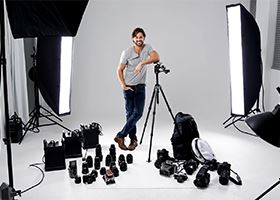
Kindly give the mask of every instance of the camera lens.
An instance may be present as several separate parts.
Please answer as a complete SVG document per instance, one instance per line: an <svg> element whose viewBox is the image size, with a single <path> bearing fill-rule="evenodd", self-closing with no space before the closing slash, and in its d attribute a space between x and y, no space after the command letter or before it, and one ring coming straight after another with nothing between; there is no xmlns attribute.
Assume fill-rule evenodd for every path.
<svg viewBox="0 0 280 200"><path fill-rule="evenodd" d="M132 164L133 162L133 158L132 154L127 154L126 159L128 164Z"/></svg>

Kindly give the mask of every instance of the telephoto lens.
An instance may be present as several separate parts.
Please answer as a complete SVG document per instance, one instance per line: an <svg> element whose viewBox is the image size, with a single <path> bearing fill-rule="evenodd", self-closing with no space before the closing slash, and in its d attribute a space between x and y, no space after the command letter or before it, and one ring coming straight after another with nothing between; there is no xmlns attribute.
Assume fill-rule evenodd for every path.
<svg viewBox="0 0 280 200"><path fill-rule="evenodd" d="M110 168L113 173L114 177L118 177L119 175L119 171L116 165L115 165Z"/></svg>
<svg viewBox="0 0 280 200"><path fill-rule="evenodd" d="M93 169L90 174L91 175L97 177L98 177L98 172L94 169Z"/></svg>
<svg viewBox="0 0 280 200"><path fill-rule="evenodd" d="M127 163L125 161L121 161L119 164L120 168L120 170L124 172L125 171L127 170Z"/></svg>
<svg viewBox="0 0 280 200"><path fill-rule="evenodd" d="M229 181L230 175L231 165L229 163L225 162L224 162L218 165L218 167L217 172L219 176L220 174L219 179L220 184L225 185L227 185Z"/></svg>
<svg viewBox="0 0 280 200"><path fill-rule="evenodd" d="M196 179L194 181L194 185L199 188L205 188L209 185L210 179L210 174L208 173L209 167L208 165L205 165L201 167L196 176Z"/></svg>
<svg viewBox="0 0 280 200"><path fill-rule="evenodd" d="M109 149L109 153L111 156L113 161L116 161L116 148L114 144L111 144L110 148Z"/></svg>
<svg viewBox="0 0 280 200"><path fill-rule="evenodd" d="M110 169L114 167L115 165L116 167L116 165L115 161L111 161L110 165L109 166Z"/></svg>
<svg viewBox="0 0 280 200"><path fill-rule="evenodd" d="M126 160L128 164L132 164L133 162L133 155L132 154L128 154L127 153Z"/></svg>
<svg viewBox="0 0 280 200"><path fill-rule="evenodd" d="M83 162L82 165L82 174L87 174L89 171L87 162Z"/></svg>
<svg viewBox="0 0 280 200"><path fill-rule="evenodd" d="M90 176L86 175L83 175L82 180L83 178L83 183L86 184L88 183L88 177Z"/></svg>
<svg viewBox="0 0 280 200"><path fill-rule="evenodd" d="M94 168L97 170L99 170L101 166L100 162L100 158L96 156L94 162Z"/></svg>
<svg viewBox="0 0 280 200"><path fill-rule="evenodd" d="M112 159L111 155L107 155L105 159L105 166L109 166L112 160Z"/></svg>
<svg viewBox="0 0 280 200"><path fill-rule="evenodd" d="M125 162L125 156L122 154L120 154L118 160L118 162L119 166L121 162Z"/></svg>
<svg viewBox="0 0 280 200"><path fill-rule="evenodd" d="M99 143L96 147L96 156L99 157L100 161L101 162L102 162L103 158L101 145Z"/></svg>
<svg viewBox="0 0 280 200"><path fill-rule="evenodd" d="M91 156L87 156L86 161L88 165L88 168L92 168L93 166L93 160Z"/></svg>

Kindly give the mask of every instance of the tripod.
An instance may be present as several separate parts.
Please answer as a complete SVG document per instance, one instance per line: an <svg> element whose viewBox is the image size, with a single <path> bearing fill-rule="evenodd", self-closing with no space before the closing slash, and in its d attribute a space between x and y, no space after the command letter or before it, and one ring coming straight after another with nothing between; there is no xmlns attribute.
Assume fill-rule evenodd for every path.
<svg viewBox="0 0 280 200"><path fill-rule="evenodd" d="M29 75L30 79L34 81L34 89L35 105L33 110L29 113L30 118L29 120L23 128L25 131L19 142L20 145L28 131L32 131L37 133L40 131L39 128L40 127L53 125L57 125L65 129L70 132L71 132L71 130L60 123L51 118L52 117L53 117L61 122L62 122L62 119L55 115L50 111L40 105L39 100L39 94L38 83L38 79L36 71L36 54L35 47L33 47L33 53L31 56L33 60L33 64L31 69L30 70ZM39 122L39 118L40 118L43 117L52 122L53 123L40 124ZM42 114L41 110L45 111L46 114Z"/></svg>
<svg viewBox="0 0 280 200"><path fill-rule="evenodd" d="M154 71L156 76L156 83L154 86L153 92L152 95L148 109L148 111L144 125L144 126L140 142L141 145L142 143L142 142L146 128L150 113L153 104L153 114L151 130L150 139L149 149L149 153L147 162L151 162L151 154L153 135L155 118L156 114L156 107L158 103L159 105L159 94L161 93L165 102L169 112L173 120L173 121L175 125L175 118L168 103L167 99L160 84L159 83L159 74L160 72L164 72L166 74L170 72L170 70L166 69L161 63L157 62L154 67Z"/></svg>

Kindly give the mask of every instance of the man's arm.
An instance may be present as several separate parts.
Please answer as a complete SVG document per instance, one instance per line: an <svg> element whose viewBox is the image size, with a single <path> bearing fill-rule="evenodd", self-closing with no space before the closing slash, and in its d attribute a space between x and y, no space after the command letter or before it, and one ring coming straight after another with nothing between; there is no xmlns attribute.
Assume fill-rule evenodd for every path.
<svg viewBox="0 0 280 200"><path fill-rule="evenodd" d="M126 85L124 78L124 72L126 65L121 63L122 64L119 64L117 71L117 73L118 79L123 90L133 90L133 89L127 86Z"/></svg>
<svg viewBox="0 0 280 200"><path fill-rule="evenodd" d="M136 67L134 71L134 73L139 74L141 71L144 65L154 63L159 61L160 59L159 54L154 50L150 52L149 57L149 58L139 63Z"/></svg>

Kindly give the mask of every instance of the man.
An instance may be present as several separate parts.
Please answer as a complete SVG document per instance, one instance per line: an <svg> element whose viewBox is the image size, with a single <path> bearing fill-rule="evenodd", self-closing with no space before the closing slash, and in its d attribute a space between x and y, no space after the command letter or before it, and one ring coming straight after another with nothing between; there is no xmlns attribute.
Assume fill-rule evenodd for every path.
<svg viewBox="0 0 280 200"><path fill-rule="evenodd" d="M140 119L143 113L145 101L145 91L146 71L147 73L146 65L159 61L159 54L148 44L144 43L146 35L143 29L138 27L132 31L132 40L134 45L123 51L120 60L117 71L118 78L123 91L125 101L126 115L126 122L124 126L121 131L117 133L117 135L114 140L122 150L133 150L137 147L136 126L137 121ZM125 145L125 137L129 135L130 142L128 146Z"/></svg>

